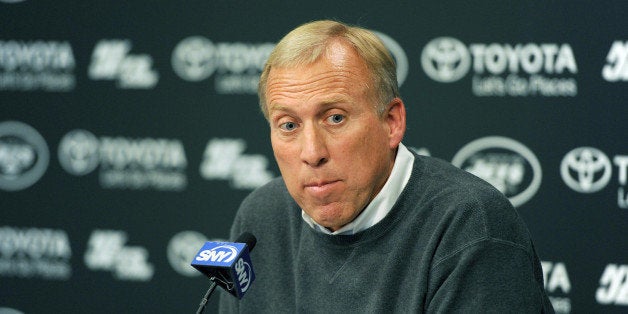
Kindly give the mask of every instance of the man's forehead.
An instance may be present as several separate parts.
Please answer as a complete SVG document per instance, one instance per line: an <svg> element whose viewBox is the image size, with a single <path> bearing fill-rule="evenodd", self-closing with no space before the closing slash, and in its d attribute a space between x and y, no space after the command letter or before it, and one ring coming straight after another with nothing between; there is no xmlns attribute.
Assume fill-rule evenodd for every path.
<svg viewBox="0 0 628 314"><path fill-rule="evenodd" d="M346 47L347 43L337 42L330 45L328 52L312 63L304 64L297 64L271 67L268 74L266 88L266 99L268 112L280 110L288 110L300 102L305 102L319 106L325 106L336 103L343 103L359 101L358 98L369 97L372 86L370 75L365 63L353 48Z"/></svg>
<svg viewBox="0 0 628 314"><path fill-rule="evenodd" d="M329 61L333 66L344 66L347 62L352 61L359 63L361 65L365 66L364 62L360 57L356 50L349 44L344 41L335 40L331 42L328 46L324 55Z"/></svg>
<svg viewBox="0 0 628 314"><path fill-rule="evenodd" d="M319 97L317 97L310 103L315 104L319 106L330 106L335 104L351 102L351 98L349 96L341 94L324 94ZM272 108L279 109L291 106L289 102L282 101L282 99L278 99L270 102L269 108L274 109Z"/></svg>
<svg viewBox="0 0 628 314"><path fill-rule="evenodd" d="M333 68L338 68L340 69L350 67L362 70L368 71L366 63L351 44L341 39L332 39L330 42L326 43L324 50L316 59L309 62L302 62L298 61L293 63L289 62L281 64L276 64L271 67L269 73L269 79L274 73L281 72L298 72L310 69L315 66L323 64Z"/></svg>

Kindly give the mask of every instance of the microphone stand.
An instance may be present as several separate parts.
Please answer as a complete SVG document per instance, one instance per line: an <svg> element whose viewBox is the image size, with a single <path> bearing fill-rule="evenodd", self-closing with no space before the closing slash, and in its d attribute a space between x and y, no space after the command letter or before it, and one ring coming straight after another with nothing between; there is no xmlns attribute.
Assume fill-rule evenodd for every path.
<svg viewBox="0 0 628 314"><path fill-rule="evenodd" d="M215 289L217 285L215 281L215 277L211 277L213 278L210 278L211 282L211 284L209 288L202 299L196 312L196 314L202 314L211 295Z"/></svg>

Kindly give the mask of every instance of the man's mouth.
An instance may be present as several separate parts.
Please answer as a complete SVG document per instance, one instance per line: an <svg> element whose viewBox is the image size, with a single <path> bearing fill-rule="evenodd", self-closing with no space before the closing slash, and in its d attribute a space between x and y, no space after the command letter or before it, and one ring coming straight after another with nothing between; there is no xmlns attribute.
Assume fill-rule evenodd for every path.
<svg viewBox="0 0 628 314"><path fill-rule="evenodd" d="M316 195L319 194L324 194L329 193L329 191L335 187L340 181L338 180L332 180L330 181L318 181L305 184L305 190L311 193Z"/></svg>

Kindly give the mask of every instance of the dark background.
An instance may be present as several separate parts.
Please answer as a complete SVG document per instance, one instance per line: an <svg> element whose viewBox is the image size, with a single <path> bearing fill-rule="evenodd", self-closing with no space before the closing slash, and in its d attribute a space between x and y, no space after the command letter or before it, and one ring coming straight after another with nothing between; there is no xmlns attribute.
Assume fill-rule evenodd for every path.
<svg viewBox="0 0 628 314"><path fill-rule="evenodd" d="M439 1L184 1L17 1L0 0L0 78L23 75L67 74L76 82L63 90L50 85L0 84L0 182L9 186L33 173L34 164L27 164L16 176L7 169L16 154L9 147L33 148L37 160L45 159L42 147L29 140L25 125L34 128L45 140L49 161L40 177L24 188L0 188L0 306L28 313L88 312L93 313L130 312L178 313L193 312L209 284L208 279L176 269L168 256L179 256L179 261L191 261L192 255L177 255L177 249L192 251L208 239L226 239L239 202L266 177L279 175L268 139L268 127L258 109L257 96L249 89L226 93L217 86L227 76L236 81L260 75L255 65L238 69L237 62L256 62L250 51L274 45L286 32L305 22L318 19L335 19L373 29L393 39L407 56L407 76L400 87L409 118L404 144L449 161L466 145L478 139L497 136L523 144L540 162L542 178L539 189L517 209L528 225L545 268L548 292L559 313L618 313L628 311L628 186L620 180L620 166L612 161L617 156L628 156L628 22L625 17L628 7L625 1L475 1L446 3ZM578 70L556 73L556 67L544 68L536 73L527 73L521 66L495 74L475 72L473 56L469 71L457 81L443 84L428 75L421 63L422 53L432 40L441 37L456 38L468 51L473 43L504 48L550 44L569 47ZM163 139L182 146L186 163L173 168L166 162L150 162L169 154L167 148L157 148L115 170L130 182L135 175L145 179L156 173L175 173L185 181L176 188L161 188L156 184L141 186L108 186L101 180L114 166L101 156L94 170L77 177L61 166L60 143L73 130L83 130L94 135L100 150L108 139L119 139L114 146L120 159L131 154L132 148ZM611 180L598 191L583 194L568 187L560 171L563 159L572 149L590 146L605 154L610 162ZM472 91L473 78L504 80L513 75L526 80L535 75L557 80L570 80L578 86L573 95L480 96ZM210 65L233 64L230 69L216 68L208 77L195 81L184 80L173 68L173 51L184 39L198 35L212 42L215 54L205 59ZM468 165L484 160L498 177L516 170L499 165L522 165L522 181L511 185L510 197L523 191L535 175L529 159L496 144L467 159ZM89 76L90 65L98 62L93 53L104 40L130 42L123 57L137 57L150 63L148 68L126 67L113 61L114 78L99 80ZM36 42L70 44L73 65L59 70L48 58ZM123 73L140 74L157 73L157 83L126 88L120 84ZM127 236L122 246L89 245L103 229ZM68 275L50 279L35 265L58 262L70 270ZM204 153L211 140L229 144L217 147L225 159L210 161ZM620 67L624 77L608 82L601 71L607 65ZM104 268L94 269L85 260L97 253L111 258ZM117 265L137 265L131 278L120 278ZM199 169L208 161L224 175L203 175ZM55 231L57 242L46 243L45 230ZM223 153L233 143L245 144L234 154ZM72 253L62 254L54 249L68 243ZM626 49L616 49L617 59L608 59L614 43ZM596 168L589 173L597 183L603 171ZM10 121L20 122L20 128L3 128ZM217 298L211 300L207 312L215 312ZM216 54L219 45L232 47ZM152 275L138 275L150 268ZM571 178L579 177L572 167ZM19 58L18 68L10 67Z"/></svg>

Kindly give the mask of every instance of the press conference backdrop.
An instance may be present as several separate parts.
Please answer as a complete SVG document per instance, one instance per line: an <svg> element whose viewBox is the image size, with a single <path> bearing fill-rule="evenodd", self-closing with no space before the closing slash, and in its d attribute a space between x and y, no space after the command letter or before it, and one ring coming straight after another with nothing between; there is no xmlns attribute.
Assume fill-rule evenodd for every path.
<svg viewBox="0 0 628 314"><path fill-rule="evenodd" d="M0 0L0 313L120 313L131 312L180 313L193 312L210 282L189 266L192 257L206 240L226 239L238 205L249 192L279 174L269 142L268 127L257 107L256 84L265 60L277 41L290 29L314 19L336 19L375 30L395 57L402 96L408 109L408 131L403 143L421 153L444 159L492 183L509 198L528 225L542 262L546 288L557 313L628 313L628 36L627 1L475 1L446 3L438 0L405 2L371 1L71 1ZM217 300L211 299L207 312L217 311Z"/></svg>

